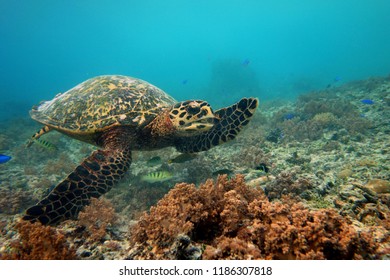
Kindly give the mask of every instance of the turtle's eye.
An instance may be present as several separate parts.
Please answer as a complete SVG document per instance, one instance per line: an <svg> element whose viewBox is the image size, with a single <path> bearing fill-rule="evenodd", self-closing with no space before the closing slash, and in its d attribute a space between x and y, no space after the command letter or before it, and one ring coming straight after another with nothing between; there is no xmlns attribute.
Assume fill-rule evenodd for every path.
<svg viewBox="0 0 390 280"><path fill-rule="evenodd" d="M198 106L190 106L187 108L187 112L190 114L194 115L199 113L200 111L200 107Z"/></svg>
<svg viewBox="0 0 390 280"><path fill-rule="evenodd" d="M199 117L202 117L207 115L208 113L207 109L203 108L201 111L201 114L200 112Z"/></svg>

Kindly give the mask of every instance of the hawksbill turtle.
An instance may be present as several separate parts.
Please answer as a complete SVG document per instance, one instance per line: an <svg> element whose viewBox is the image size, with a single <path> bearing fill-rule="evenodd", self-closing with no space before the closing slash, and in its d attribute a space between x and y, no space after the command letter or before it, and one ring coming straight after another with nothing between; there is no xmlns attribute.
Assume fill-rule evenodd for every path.
<svg viewBox="0 0 390 280"><path fill-rule="evenodd" d="M207 102L199 100L191 100L178 102L162 90L142 80L126 76L106 75L89 79L66 92L58 95L51 100L34 107L30 112L31 117L45 126L31 137L29 144L51 130L56 130L71 137L94 145L99 148L90 155L47 195L35 205L27 209L22 219L53 226L63 220L76 218L80 210L89 203L92 197L99 197L110 190L124 175L129 168L132 160L131 150L153 150L173 145L181 153L194 153L206 150L235 138L242 128L248 124L258 105L257 98L243 98L238 102L229 107L220 109L214 112Z"/></svg>

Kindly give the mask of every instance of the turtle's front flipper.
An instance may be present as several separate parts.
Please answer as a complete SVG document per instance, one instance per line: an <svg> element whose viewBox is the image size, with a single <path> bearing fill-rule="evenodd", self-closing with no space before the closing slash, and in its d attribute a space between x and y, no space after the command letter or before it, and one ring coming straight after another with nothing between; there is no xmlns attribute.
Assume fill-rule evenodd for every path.
<svg viewBox="0 0 390 280"><path fill-rule="evenodd" d="M205 151L213 147L233 139L236 137L243 127L247 125L255 112L258 105L258 100L255 98L243 98L238 102L229 107L220 109L214 113L217 118L218 119L213 127L208 131L196 136L190 137L184 137L177 139L175 145L178 151L185 153L191 153Z"/></svg>
<svg viewBox="0 0 390 280"><path fill-rule="evenodd" d="M76 218L80 210L86 205L88 205L92 197L99 197L111 189L114 184L122 178L130 166L131 162L131 152L129 148L120 148L122 149L104 150L95 151L87 158L63 181L59 184L43 199L35 205L26 210L26 213L23 219L35 222L38 221L45 225L49 224L51 225L70 218Z"/></svg>

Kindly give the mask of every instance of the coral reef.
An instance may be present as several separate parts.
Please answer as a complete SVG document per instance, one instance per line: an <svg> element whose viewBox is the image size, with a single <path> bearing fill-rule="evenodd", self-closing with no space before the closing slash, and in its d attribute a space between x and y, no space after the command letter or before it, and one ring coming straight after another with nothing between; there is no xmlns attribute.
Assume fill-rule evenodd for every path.
<svg viewBox="0 0 390 280"><path fill-rule="evenodd" d="M364 186L366 190L367 189L368 189L376 193L377 194L390 194L390 181L379 179L372 179Z"/></svg>
<svg viewBox="0 0 390 280"><path fill-rule="evenodd" d="M336 131L344 129L350 134L355 135L363 133L367 133L369 129L373 126L372 122L366 118L359 111L356 105L348 100L339 98L338 93L334 92L332 94L326 90L325 91L313 92L299 97L295 105L291 110L296 113L292 114L290 119L282 118L286 112L284 108L275 113L270 122L270 133L267 138L268 141L277 143L283 138L301 141L308 139L312 141L320 139L328 131ZM281 133L284 137L279 137Z"/></svg>
<svg viewBox="0 0 390 280"><path fill-rule="evenodd" d="M276 176L276 179L267 184L265 190L266 195L270 199L280 198L284 195L291 194L299 195L305 191L309 190L309 189L313 188L313 184L308 179L301 177L297 179L295 174L288 172L282 172Z"/></svg>
<svg viewBox="0 0 390 280"><path fill-rule="evenodd" d="M334 203L336 207L341 209L340 212L348 215L367 225L380 225L390 230L390 205L389 200L390 196L389 181L378 179L374 179L364 184L354 181L349 184L343 186L340 192L340 197L335 200Z"/></svg>
<svg viewBox="0 0 390 280"><path fill-rule="evenodd" d="M88 239L93 242L100 241L104 238L107 233L107 228L117 223L118 217L110 201L104 198L98 199L92 197L90 205L86 206L79 214L78 219L79 224L85 227L88 235Z"/></svg>
<svg viewBox="0 0 390 280"><path fill-rule="evenodd" d="M8 251L0 253L0 259L34 260L57 260L76 259L76 256L74 248L69 246L64 235L54 228L48 226L44 226L39 223L35 223L33 224L29 222L20 220L14 225L18 233L17 238L11 242Z"/></svg>
<svg viewBox="0 0 390 280"><path fill-rule="evenodd" d="M134 151L132 167L123 181L102 198L91 203L80 215L80 219L63 222L53 229L27 224L16 226L22 212L41 198L95 148L54 132L42 137L59 148L53 152L37 145L25 149L25 141L41 127L29 119L21 118L0 122L0 151L13 158L0 166L0 254L3 259L31 258L130 259L330 259L390 259L390 169L389 162L390 148L389 109L390 77L379 77L338 85L299 96L297 100L272 99L260 98L260 106L249 127L233 141L198 154L194 159L184 162L169 162L180 154L172 147L156 151ZM209 87L205 89L203 97L217 107L224 106L219 96L226 95L226 89L239 98L251 91L258 95L257 80L250 67L242 67L238 61L216 61ZM172 180L150 184L141 180L143 174L166 170L174 174ZM63 250L63 254L50 250L51 243ZM148 164L149 160L158 156L161 161L155 165ZM240 175L228 181L235 174L243 174L247 184ZM216 178L220 174L229 174L212 181L207 179ZM372 100L369 105L361 100ZM208 98L212 93L216 99ZM239 70L244 76L237 76ZM30 237L32 244L26 241Z"/></svg>
<svg viewBox="0 0 390 280"><path fill-rule="evenodd" d="M115 211L130 220L139 218L144 211L148 210L151 206L156 204L169 190L171 187L170 181L153 184L148 184L139 180L139 178L132 176L127 176L124 181L119 184L108 193L105 196L112 201L115 201L114 207Z"/></svg>
<svg viewBox="0 0 390 280"><path fill-rule="evenodd" d="M43 169L44 173L51 174L57 174L61 175L62 174L64 175L70 173L76 166L76 165L71 159L67 153L61 153L58 158L52 160L48 160L47 163Z"/></svg>
<svg viewBox="0 0 390 280"><path fill-rule="evenodd" d="M0 134L0 150L6 150L10 148L12 141L5 136Z"/></svg>
<svg viewBox="0 0 390 280"><path fill-rule="evenodd" d="M235 161L234 161L236 165L242 168L247 168L256 169L259 165L263 164L267 166L271 166L271 161L269 155L264 152L264 148L260 146L252 145L250 146L245 146L238 149L237 150L237 154L235 157Z"/></svg>
<svg viewBox="0 0 390 280"><path fill-rule="evenodd" d="M21 212L24 208L31 200L30 194L25 190L21 189L3 188L5 189L0 189L0 213L11 214L16 214Z"/></svg>
<svg viewBox="0 0 390 280"><path fill-rule="evenodd" d="M120 252L123 248L121 242L123 238L119 229L120 221L118 214L116 213L112 204L108 199L101 197L100 199L92 198L91 203L87 206L79 213L78 220L71 220L65 221L59 225L62 230L68 242L76 248L75 254L77 258L93 260L104 259L115 259L122 258Z"/></svg>
<svg viewBox="0 0 390 280"><path fill-rule="evenodd" d="M197 189L194 185L184 184L177 184L156 206L151 208L150 213L144 215L131 231L131 248L128 259L174 259L177 255L177 249L174 255L170 246L182 235L188 236L192 240L185 244L191 243L192 251L196 251L205 247L202 255L202 259L351 259L374 258L378 247L370 230L362 231L357 231L348 221L333 210L312 211L305 208L302 204L285 200L281 203L269 201L260 190L249 188L244 182L243 177L239 175L229 181L225 175L219 176L216 182L209 180Z"/></svg>

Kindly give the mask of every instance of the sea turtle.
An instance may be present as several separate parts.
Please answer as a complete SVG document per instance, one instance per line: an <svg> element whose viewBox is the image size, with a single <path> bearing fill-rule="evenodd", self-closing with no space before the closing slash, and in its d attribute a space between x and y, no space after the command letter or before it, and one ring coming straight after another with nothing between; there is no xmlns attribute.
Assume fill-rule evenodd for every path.
<svg viewBox="0 0 390 280"><path fill-rule="evenodd" d="M27 209L23 219L34 222L39 221L43 224L56 224L63 220L76 218L80 210L89 203L92 197L99 197L111 189L124 175L129 168L132 160L131 150L152 150L174 145L178 151L185 153L193 153L207 150L214 146L234 139L243 127L248 124L258 105L257 98L244 98L232 106L214 112L207 102L199 100L193 100L178 102L159 88L139 79L116 75L107 75L92 78L61 94L56 95L53 100L41 103L30 111L31 117L45 126L33 135L28 145L45 133L55 130L74 138L100 147L88 157L46 196L34 206Z"/></svg>

